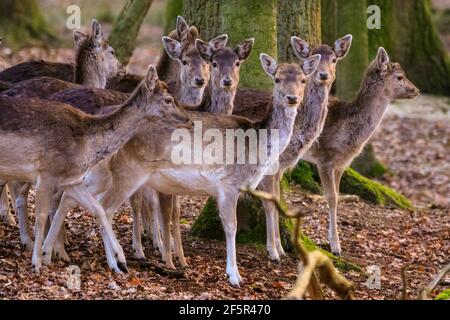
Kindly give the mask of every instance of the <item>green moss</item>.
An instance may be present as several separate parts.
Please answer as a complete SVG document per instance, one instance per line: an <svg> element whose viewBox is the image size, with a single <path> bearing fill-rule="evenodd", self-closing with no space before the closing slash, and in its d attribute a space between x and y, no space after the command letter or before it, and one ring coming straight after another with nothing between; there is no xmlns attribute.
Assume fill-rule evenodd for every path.
<svg viewBox="0 0 450 320"><path fill-rule="evenodd" d="M438 295L435 299L436 300L450 300L450 289L447 289L445 290Z"/></svg>
<svg viewBox="0 0 450 320"><path fill-rule="evenodd" d="M340 193L356 195L368 202L379 205L396 207L404 209L409 209L413 207L410 201L400 194L389 188L373 180L367 178L361 175L353 169L349 168L344 173L340 185ZM319 178L314 165L301 161L294 170L287 175L287 179L292 182L299 184L304 189L315 194L321 194L323 193Z"/></svg>
<svg viewBox="0 0 450 320"><path fill-rule="evenodd" d="M218 213L217 204L213 198L209 198L206 203L200 214L195 221L191 229L191 234L196 237L223 240L224 236L223 230L220 218Z"/></svg>
<svg viewBox="0 0 450 320"><path fill-rule="evenodd" d="M373 147L372 144L367 144L364 148L362 153L352 161L351 167L364 176L370 178L377 178L382 176L388 171L385 165L378 160Z"/></svg>
<svg viewBox="0 0 450 320"><path fill-rule="evenodd" d="M412 208L410 201L400 194L389 188L375 181L369 179L361 175L354 170L350 168L345 171L345 172L342 178L340 186L340 192L344 193L357 195L361 198L371 203L386 206L392 206L404 209Z"/></svg>
<svg viewBox="0 0 450 320"><path fill-rule="evenodd" d="M318 180L314 171L313 165L305 161L300 161L298 164L291 172L287 173L287 179L291 182L293 182L299 185L304 189L315 194L323 194L323 189L317 181Z"/></svg>

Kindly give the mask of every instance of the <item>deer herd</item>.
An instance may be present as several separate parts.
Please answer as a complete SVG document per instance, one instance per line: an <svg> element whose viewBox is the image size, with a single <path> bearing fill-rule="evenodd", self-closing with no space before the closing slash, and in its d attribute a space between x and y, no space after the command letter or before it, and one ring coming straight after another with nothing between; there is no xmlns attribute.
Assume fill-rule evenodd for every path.
<svg viewBox="0 0 450 320"><path fill-rule="evenodd" d="M113 215L125 202L130 201L133 215L133 251L136 258L145 259L141 239L144 232L152 236L153 244L160 252L167 268L175 268L172 258L173 251L181 268L187 266L180 235L180 196L210 196L216 199L226 240L226 271L231 285L238 287L243 283L236 258L237 203L242 188L257 188L280 197L280 181L285 171L302 159L316 163L329 208L329 240L332 253L341 255L337 226L337 210L339 183L344 170L359 153L378 127L390 102L396 99L410 99L419 95L419 90L410 82L399 64L391 61L383 47L367 68L357 97L350 103L330 97L338 63L345 58L351 47L352 35L345 36L330 46L323 44L313 49L305 40L292 36L291 41L296 63L279 63L267 54L260 53L261 68L273 81L273 94L238 88L240 69L252 52L255 39L245 39L235 47L227 46L228 35L222 35L207 42L200 39L198 30L178 16L176 29L161 39L165 50L157 66L150 65L144 78L126 74L113 49L104 39L101 25L94 19L90 35L74 31L76 65L41 61L30 61L9 67L0 61L0 131L0 213L9 223L16 223L9 209L8 194L18 219L21 242L25 248L32 251L32 266L37 272L54 258L68 260L64 222L69 211L79 205L91 212L99 226L109 267L116 272L127 272L126 257L113 229ZM180 164L173 161L172 156L178 142L173 139L173 131L182 130L193 135L196 123L201 123L202 133L212 130L224 140L228 130L252 130L269 132L268 144L262 161L255 163L220 163ZM280 238L278 213L273 203L263 201L266 217L268 254L273 261L285 255ZM35 189L35 224L32 238L28 212L28 193L33 184ZM270 139L277 131L276 145ZM206 147L210 141L206 139L199 143ZM271 170L276 162L276 171Z"/></svg>

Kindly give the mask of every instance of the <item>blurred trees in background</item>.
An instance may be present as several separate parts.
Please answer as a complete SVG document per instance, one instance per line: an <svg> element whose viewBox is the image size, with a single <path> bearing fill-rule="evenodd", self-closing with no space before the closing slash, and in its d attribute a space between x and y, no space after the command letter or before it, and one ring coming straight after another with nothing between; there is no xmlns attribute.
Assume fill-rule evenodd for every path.
<svg viewBox="0 0 450 320"><path fill-rule="evenodd" d="M52 42L56 39L51 32L45 20L36 0L0 0L0 32L6 44L13 48L19 48L25 45L36 45L41 46L49 44L48 42Z"/></svg>

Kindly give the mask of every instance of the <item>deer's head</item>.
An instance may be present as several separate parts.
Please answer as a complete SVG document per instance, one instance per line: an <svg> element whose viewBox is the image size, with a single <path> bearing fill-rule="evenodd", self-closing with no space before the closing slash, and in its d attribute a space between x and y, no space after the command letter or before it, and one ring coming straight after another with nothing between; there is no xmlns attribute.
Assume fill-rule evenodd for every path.
<svg viewBox="0 0 450 320"><path fill-rule="evenodd" d="M317 85L329 86L336 80L336 71L337 63L344 58L345 58L349 51L352 41L352 35L346 35L335 42L333 47L326 45L322 45L314 49L311 48L306 41L295 36L291 38L292 47L295 55L301 60L305 59L315 54L321 54L321 59L315 73L311 78Z"/></svg>
<svg viewBox="0 0 450 320"><path fill-rule="evenodd" d="M124 72L124 68L116 56L115 51L107 41L103 39L103 33L101 25L94 19L92 22L91 34L87 35L78 30L74 31L74 38L76 50L76 59L77 65L84 65L88 68L96 67L99 71L105 75L107 79L112 78ZM86 70L80 70L80 72L86 72Z"/></svg>
<svg viewBox="0 0 450 320"><path fill-rule="evenodd" d="M192 123L186 112L178 106L173 97L168 91L168 87L162 80L160 82L156 69L153 65L149 65L145 79L141 83L135 91L129 101L134 101L143 112L151 119L163 119L166 124L192 124Z"/></svg>
<svg viewBox="0 0 450 320"><path fill-rule="evenodd" d="M179 103L186 106L196 107L201 104L203 97L204 90L210 78L210 69L208 63L203 60L199 54L195 46L195 40L198 36L198 30L194 27L190 27L183 18L179 16L177 20L177 34L180 40L173 39L169 37L163 37L162 39L165 50L170 58L178 62L180 67L179 78L181 85L181 91L179 99Z"/></svg>
<svg viewBox="0 0 450 320"><path fill-rule="evenodd" d="M372 63L368 70L369 76L375 79L381 80L385 91L391 100L398 99L411 99L420 95L420 91L407 77L405 72L399 63L391 62L385 49L381 47L378 51L376 59Z"/></svg>
<svg viewBox="0 0 450 320"><path fill-rule="evenodd" d="M214 88L224 90L235 91L238 85L240 76L240 66L249 56L252 50L254 42L253 38L245 40L234 48L226 47L228 36L226 35L222 35L206 43L198 38L196 41L196 46L203 59L211 64L212 69L211 74L211 86Z"/></svg>
<svg viewBox="0 0 450 320"><path fill-rule="evenodd" d="M285 107L293 107L298 108L303 100L307 80L314 72L319 64L321 58L320 54L314 55L308 58L304 59L300 65L292 63L290 64L282 64L278 65L276 61L268 55L263 53L260 57L261 64L264 70L274 81L274 91L273 96L275 104Z"/></svg>

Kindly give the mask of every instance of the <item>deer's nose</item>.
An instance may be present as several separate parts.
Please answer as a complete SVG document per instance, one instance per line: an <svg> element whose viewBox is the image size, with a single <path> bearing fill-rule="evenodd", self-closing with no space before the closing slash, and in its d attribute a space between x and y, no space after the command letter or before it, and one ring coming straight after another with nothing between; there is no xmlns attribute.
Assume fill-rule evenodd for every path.
<svg viewBox="0 0 450 320"><path fill-rule="evenodd" d="M288 104L296 104L298 103L298 99L297 96L291 95L287 95L286 98L287 98Z"/></svg>
<svg viewBox="0 0 450 320"><path fill-rule="evenodd" d="M230 79L224 79L223 81L223 85L226 87L231 87L232 85L232 80Z"/></svg>
<svg viewBox="0 0 450 320"><path fill-rule="evenodd" d="M205 84L205 80L202 78L197 78L197 76L194 80L196 85L199 86L203 86Z"/></svg>
<svg viewBox="0 0 450 320"><path fill-rule="evenodd" d="M320 72L319 75L320 79L323 80L328 80L329 78L329 74L326 72Z"/></svg>

